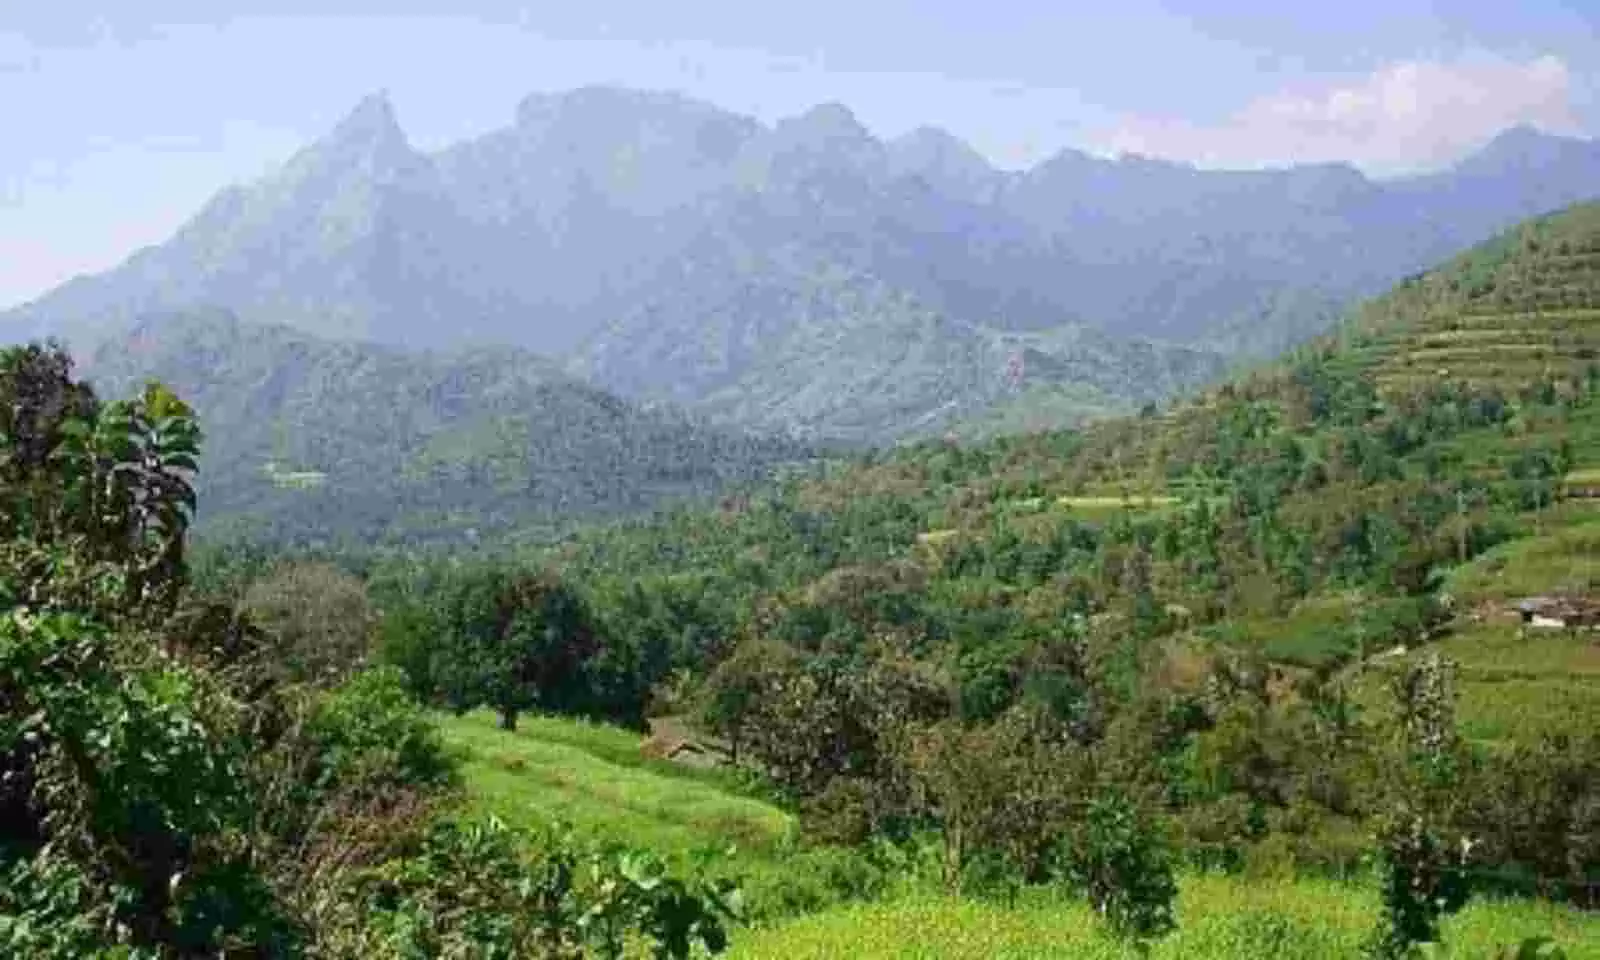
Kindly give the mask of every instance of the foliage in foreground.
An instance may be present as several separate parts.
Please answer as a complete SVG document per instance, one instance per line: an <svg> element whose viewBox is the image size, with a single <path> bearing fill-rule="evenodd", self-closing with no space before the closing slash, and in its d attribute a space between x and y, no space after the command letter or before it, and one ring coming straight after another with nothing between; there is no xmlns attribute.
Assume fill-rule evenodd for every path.
<svg viewBox="0 0 1600 960"><path fill-rule="evenodd" d="M719 953L727 946L726 923L738 915L738 897L730 883L672 876L657 856L623 850L582 851L566 837L525 838L494 817L466 823L443 822L435 826L416 855L385 864L361 879L361 890L371 913L369 923L356 939L351 955L407 957L469 956L473 957L618 958L642 946L657 958L687 957L695 946Z"/></svg>
<svg viewBox="0 0 1600 960"><path fill-rule="evenodd" d="M153 383L134 401L101 405L86 386L73 382L64 351L30 346L0 355L0 669L0 953L30 957L247 955L388 956L620 956L624 944L645 945L656 957L686 957L694 945L720 952L736 902L726 885L680 878L651 856L616 851L584 858L561 838L528 839L493 824L458 826L444 820L455 772L434 724L393 667L363 669L368 622L363 597L347 582L322 591L322 607L294 602L316 592L291 574L246 595L243 608L264 613L261 627L220 599L188 589L184 554L199 436L190 409Z"/></svg>

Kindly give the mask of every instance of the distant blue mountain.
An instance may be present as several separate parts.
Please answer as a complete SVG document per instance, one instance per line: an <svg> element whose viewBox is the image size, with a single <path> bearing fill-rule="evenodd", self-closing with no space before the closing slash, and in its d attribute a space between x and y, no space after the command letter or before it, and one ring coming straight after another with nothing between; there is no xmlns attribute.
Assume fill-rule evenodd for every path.
<svg viewBox="0 0 1600 960"><path fill-rule="evenodd" d="M670 400L734 422L881 438L938 425L946 410L968 415L1008 392L1021 337L1038 357L1023 385L1092 393L1085 409L1119 408L1218 374L1227 355L1273 353L1328 326L1348 303L1482 240L1510 223L1600 194L1600 146L1520 128L1508 131L1448 171L1377 181L1344 164L1257 171L1212 171L1134 156L1111 160L1067 150L1024 172L999 172L956 136L926 127L886 143L872 136L843 105L826 104L772 126L676 95L594 87L525 98L511 126L430 154L412 148L384 96L369 97L325 137L259 182L222 191L167 241L98 276L81 277L0 318L4 339L61 334L83 350L152 312L221 307L245 321L284 324L320 335L419 347L507 344L555 356L570 369L628 397Z"/></svg>

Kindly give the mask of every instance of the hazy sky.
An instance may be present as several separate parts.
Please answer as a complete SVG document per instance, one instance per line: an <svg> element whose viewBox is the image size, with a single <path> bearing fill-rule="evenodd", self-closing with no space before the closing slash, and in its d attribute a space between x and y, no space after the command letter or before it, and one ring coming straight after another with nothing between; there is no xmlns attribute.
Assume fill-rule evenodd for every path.
<svg viewBox="0 0 1600 960"><path fill-rule="evenodd" d="M0 0L0 307L25 300L77 273L110 267L138 246L161 241L220 186L258 176L334 123L365 93L387 88L412 142L427 149L510 122L514 105L524 94L596 83L675 89L769 121L830 99L845 102L873 131L888 137L925 122L951 129L1003 166L1020 168L1067 146L1103 153L1138 152L1222 167L1345 159L1378 174L1443 166L1506 126L1519 123L1585 136L1600 134L1600 0L1475 0L1452 4L1401 0L1170 2L1127 0L1080 4L1061 0L585 0L542 3L477 0L422 2L166 0Z"/></svg>

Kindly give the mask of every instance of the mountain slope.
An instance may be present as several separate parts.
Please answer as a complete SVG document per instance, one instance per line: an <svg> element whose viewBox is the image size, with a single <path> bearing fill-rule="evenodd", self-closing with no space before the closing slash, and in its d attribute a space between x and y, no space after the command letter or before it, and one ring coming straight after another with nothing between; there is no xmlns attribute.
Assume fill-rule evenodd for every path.
<svg viewBox="0 0 1600 960"><path fill-rule="evenodd" d="M104 346L86 365L83 373L107 395L119 395L147 377L167 382L197 409L207 439L200 478L200 519L211 528L234 523L273 539L460 536L467 528L483 534L521 523L549 524L649 507L671 498L709 493L762 475L768 467L804 453L794 444L703 427L671 412L639 408L571 378L540 357L506 349L414 354L375 344L315 339L288 327L246 324L225 313L160 316L142 321L127 338Z"/></svg>
<svg viewBox="0 0 1600 960"><path fill-rule="evenodd" d="M790 354L764 334L804 327L768 299L812 299L814 276L827 276L834 350L870 340L884 301L915 304L949 330L1039 331L1088 327L1118 339L1162 341L1267 356L1332 324L1349 304L1528 215L1592 196L1600 183L1600 146L1521 129L1509 131L1449 171L1378 182L1343 164L1256 171L1209 171L1137 157L1110 160L1068 150L1022 173L998 172L956 137L926 127L887 143L874 138L842 104L826 104L772 126L674 95L592 87L524 99L512 125L430 155L411 148L384 97L368 98L341 124L266 180L222 192L171 240L98 277L81 278L0 319L7 340L63 332L85 350L98 333L120 331L147 312L217 305L250 322L285 323L319 334L433 348L502 342L557 355L636 397L667 396L723 414L792 415L791 423L854 436L866 421L838 420L816 403L791 404L768 353ZM895 391L923 392L877 363L858 366L863 378L820 388L915 418L927 415L926 403L902 403ZM675 349L651 348L669 329L674 340L732 340L761 347L726 351L704 376ZM1113 409L1142 401L1138 381L1070 383L1108 392ZM952 343L932 351L952 358L951 380L963 381L968 348ZM879 419L882 438L906 432L908 422ZM700 326L706 318L733 317L733 332ZM1140 370L1138 363L1113 356L1111 369Z"/></svg>
<svg viewBox="0 0 1600 960"><path fill-rule="evenodd" d="M675 285L673 294L650 303L599 332L577 350L569 369L619 393L683 404L718 422L856 441L933 434L1037 388L1056 392L1061 399L1041 425L1058 427L1110 412L1124 412L1214 379L1225 369L1221 355L1189 348L1118 339L1083 324L1020 331L954 321L901 288L818 257L761 263L755 271L724 270L733 256L722 249L705 258L681 262L686 275L717 274L717 279Z"/></svg>
<svg viewBox="0 0 1600 960"><path fill-rule="evenodd" d="M1048 678L1077 669L1071 690L1094 684L1097 668L1061 666L1062 624L1073 623L1084 649L1127 655L1127 684L1169 683L1179 695L1212 696L1203 679L1219 657L1275 679L1262 697L1295 699L1294 681L1340 674L1363 706L1379 702L1382 687L1417 648L1439 643L1462 661L1462 734L1497 746L1594 724L1600 713L1593 644L1584 637L1524 639L1511 600L1545 593L1587 600L1597 593L1595 491L1600 451L1600 202L1531 221L1370 301L1336 333L1160 413L1109 419L1082 429L969 443L919 443L755 495L715 514L664 517L621 529L591 530L560 550L573 576L623 584L666 576L699 584L734 610L762 610L754 635L793 645L797 656L870 658L876 638L887 634L962 691L989 712L1053 689ZM1034 705L1079 718L1103 705L1093 698L1063 705L1046 695ZM872 616L871 596L896 598L883 622L855 620Z"/></svg>
<svg viewBox="0 0 1600 960"><path fill-rule="evenodd" d="M1388 297L1363 307L1344 334L1347 361L1374 379L1383 394L1402 393L1431 382L1452 381L1511 391L1530 381L1569 381L1590 376L1600 354L1600 207L1590 204L1527 223L1464 256L1446 268L1411 279Z"/></svg>
<svg viewBox="0 0 1600 960"><path fill-rule="evenodd" d="M1175 844L1196 855L1277 856L1296 868L1351 862L1394 803L1392 785L1406 776L1419 703L1444 704L1427 735L1447 737L1471 800L1443 820L1476 840L1474 883L1588 903L1600 851L1575 825L1600 799L1596 748L1574 732L1600 729L1600 653L1587 630L1524 629L1515 602L1530 595L1566 596L1580 612L1600 591L1594 483L1600 458L1600 369L1592 361L1600 304L1600 203L1533 221L1372 301L1336 333L1179 405L1066 433L909 445L704 511L584 532L548 555L599 598L657 589L658 602L612 601L616 627L630 637L740 636L739 648L700 646L682 659L681 689L720 691L733 676L751 695L717 732L747 736L744 755L769 771L793 762L800 797L865 819L895 770L833 760L831 735L891 686L858 678L895 676L930 692L928 712L963 731L946 756L984 762L983 790L1020 796L1040 768L1013 773L1009 722L1055 731L1075 759L1090 750L1157 769ZM1481 333L1484 343L1456 345L1444 372L1433 337ZM1557 824L1549 843L1528 843L1530 822ZM1369 912L1350 925L1351 942L1372 925ZM1537 363L1507 359L1538 350ZM1581 786L1551 793L1552 780Z"/></svg>

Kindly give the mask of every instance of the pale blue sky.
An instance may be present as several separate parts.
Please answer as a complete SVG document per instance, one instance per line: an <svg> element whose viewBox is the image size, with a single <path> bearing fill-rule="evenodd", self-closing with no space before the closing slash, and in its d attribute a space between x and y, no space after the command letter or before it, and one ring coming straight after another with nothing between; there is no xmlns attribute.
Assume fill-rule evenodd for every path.
<svg viewBox="0 0 1600 960"><path fill-rule="evenodd" d="M842 101L881 136L930 122L962 135L1002 166L1022 167L1068 145L1106 154L1128 149L1217 167L1340 159L1378 174L1442 166L1513 122L1589 137L1600 131L1600 0L1482 0L1453 4L1395 0L1343 0L1334 3L1011 0L813 0L781 4L725 0L584 0L580 2L308 2L0 0L0 307L25 300L77 273L111 266L140 245L161 241L217 188L259 175L330 126L365 93L387 88L412 142L429 149L509 122L515 102L529 92L603 82L678 90L769 121L826 100Z"/></svg>

